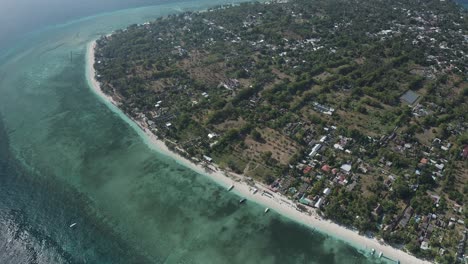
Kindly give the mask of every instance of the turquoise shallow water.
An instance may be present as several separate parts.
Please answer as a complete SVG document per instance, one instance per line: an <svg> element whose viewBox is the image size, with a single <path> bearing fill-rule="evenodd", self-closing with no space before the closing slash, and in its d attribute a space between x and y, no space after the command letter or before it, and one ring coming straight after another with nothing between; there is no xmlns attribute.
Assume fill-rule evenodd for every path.
<svg viewBox="0 0 468 264"><path fill-rule="evenodd" d="M200 9L223 1L193 1L184 4L168 4L109 13L45 29L28 35L21 45L0 57L0 112L2 116L0 133L0 263L373 263L355 248L328 236L316 233L277 214L263 215L263 208L252 203L239 207L237 198L205 177L197 174L149 148L135 130L114 113L90 91L85 78L85 45L100 35L133 23L141 23L163 15L187 9ZM74 222L79 223L74 230L67 227Z"/></svg>

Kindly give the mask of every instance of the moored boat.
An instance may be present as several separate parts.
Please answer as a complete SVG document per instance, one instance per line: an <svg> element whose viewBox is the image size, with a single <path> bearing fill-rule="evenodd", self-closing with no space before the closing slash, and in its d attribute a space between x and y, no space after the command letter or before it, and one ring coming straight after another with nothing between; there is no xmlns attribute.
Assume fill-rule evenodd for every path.
<svg viewBox="0 0 468 264"><path fill-rule="evenodd" d="M68 227L72 228L76 226L77 224L78 223L73 223Z"/></svg>
<svg viewBox="0 0 468 264"><path fill-rule="evenodd" d="M234 185L231 185L227 190L227 191L231 191L234 187Z"/></svg>
<svg viewBox="0 0 468 264"><path fill-rule="evenodd" d="M264 211L265 214L269 212L270 209L268 208L267 207Z"/></svg>
<svg viewBox="0 0 468 264"><path fill-rule="evenodd" d="M246 200L246 198L242 198L239 202L239 204L241 204L245 202Z"/></svg>

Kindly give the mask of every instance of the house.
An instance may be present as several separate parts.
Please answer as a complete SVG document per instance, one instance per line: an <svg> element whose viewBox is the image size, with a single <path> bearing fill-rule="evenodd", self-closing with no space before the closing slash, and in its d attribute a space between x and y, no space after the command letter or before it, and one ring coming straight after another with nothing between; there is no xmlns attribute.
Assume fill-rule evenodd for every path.
<svg viewBox="0 0 468 264"><path fill-rule="evenodd" d="M343 152L344 148L339 144L334 144L334 148L340 150L342 150Z"/></svg>
<svg viewBox="0 0 468 264"><path fill-rule="evenodd" d="M319 102L314 102L313 105L315 110L319 112L324 114L331 115L334 113L335 109L318 103Z"/></svg>
<svg viewBox="0 0 468 264"><path fill-rule="evenodd" d="M410 105L414 105L418 100L421 96L415 92L411 90L409 90L399 98L406 103Z"/></svg>
<svg viewBox="0 0 468 264"><path fill-rule="evenodd" d="M229 79L222 82L217 86L219 87L223 87L229 90L233 90L239 87L240 86L240 82L236 79Z"/></svg>
<svg viewBox="0 0 468 264"><path fill-rule="evenodd" d="M439 147L443 150L446 151L448 151L450 149L451 145L451 143L447 143L447 145Z"/></svg>
<svg viewBox="0 0 468 264"><path fill-rule="evenodd" d="M463 209L463 206L460 205L456 203L454 203L453 208L454 211L460 213L462 213Z"/></svg>
<svg viewBox="0 0 468 264"><path fill-rule="evenodd" d="M312 169L312 167L310 166L306 166L303 171L304 175L305 174L309 173Z"/></svg>
<svg viewBox="0 0 468 264"><path fill-rule="evenodd" d="M357 184L357 181L354 181L346 187L346 191L350 192L353 191Z"/></svg>
<svg viewBox="0 0 468 264"><path fill-rule="evenodd" d="M434 230L434 226L433 224L429 224L426 230L425 236L426 238L430 238Z"/></svg>
<svg viewBox="0 0 468 264"><path fill-rule="evenodd" d="M307 177L301 177L301 180L306 183L310 184L312 182L311 178Z"/></svg>
<svg viewBox="0 0 468 264"><path fill-rule="evenodd" d="M331 193L331 189L330 188L325 188L327 189L324 189L323 193L326 197L327 196Z"/></svg>
<svg viewBox="0 0 468 264"><path fill-rule="evenodd" d="M429 245L427 241L423 241L421 244L420 248L423 250L425 250L429 249Z"/></svg>
<svg viewBox="0 0 468 264"><path fill-rule="evenodd" d="M384 184L389 188L390 188L395 180L395 179L391 174L385 181L384 179Z"/></svg>
<svg viewBox="0 0 468 264"><path fill-rule="evenodd" d="M337 177L336 179L337 181L340 185L344 185L343 186L348 184L348 180L346 176L342 174L338 176Z"/></svg>
<svg viewBox="0 0 468 264"><path fill-rule="evenodd" d="M461 154L464 159L467 159L468 157L468 145L465 145Z"/></svg>
<svg viewBox="0 0 468 264"><path fill-rule="evenodd" d="M414 211L414 209L410 206L406 208L400 221L399 224L400 227L405 228L407 225Z"/></svg>
<svg viewBox="0 0 468 264"><path fill-rule="evenodd" d="M377 217L381 214L383 209L382 208L381 204L379 203L375 209L374 207L372 214L376 217Z"/></svg>
<svg viewBox="0 0 468 264"><path fill-rule="evenodd" d="M343 151L348 143L349 142L353 139L349 138L348 138L341 136L339 136L340 140L335 145L334 143L334 148L339 150Z"/></svg>
<svg viewBox="0 0 468 264"><path fill-rule="evenodd" d="M435 167L440 170L443 170L444 168L444 164L442 163L438 164L436 164Z"/></svg>
<svg viewBox="0 0 468 264"><path fill-rule="evenodd" d="M209 133L208 136L209 139L213 139L213 138L217 137L217 134L213 133Z"/></svg>
<svg viewBox="0 0 468 264"><path fill-rule="evenodd" d="M314 205L315 208L319 208L322 204L323 202L323 198L319 198L319 199Z"/></svg>
<svg viewBox="0 0 468 264"><path fill-rule="evenodd" d="M351 164L343 164L340 168L343 172L348 173L350 173L352 167Z"/></svg>
<svg viewBox="0 0 468 264"><path fill-rule="evenodd" d="M447 224L447 228L453 228L454 224L454 222L453 221L449 221L448 226Z"/></svg>
<svg viewBox="0 0 468 264"><path fill-rule="evenodd" d="M366 174L368 172L368 168L363 164L361 164L358 168L362 173Z"/></svg>
<svg viewBox="0 0 468 264"><path fill-rule="evenodd" d="M203 158L208 162L212 162L212 158L208 156L204 155L203 154Z"/></svg>
<svg viewBox="0 0 468 264"><path fill-rule="evenodd" d="M301 204L308 205L308 206L312 204L313 202L309 199L302 197L299 201Z"/></svg>
<svg viewBox="0 0 468 264"><path fill-rule="evenodd" d="M434 203L437 204L438 204L440 200L440 196L433 194L430 195L430 196Z"/></svg>
<svg viewBox="0 0 468 264"><path fill-rule="evenodd" d="M331 167L327 164L326 164L322 166L321 170L325 172L330 172L331 171Z"/></svg>
<svg viewBox="0 0 468 264"><path fill-rule="evenodd" d="M457 256L460 261L463 261L465 249L465 243L467 238L466 233L463 233L462 235L462 239L460 240L458 245Z"/></svg>
<svg viewBox="0 0 468 264"><path fill-rule="evenodd" d="M316 144L312 149L310 153L309 154L310 157L314 157L321 148L323 146L320 144Z"/></svg>

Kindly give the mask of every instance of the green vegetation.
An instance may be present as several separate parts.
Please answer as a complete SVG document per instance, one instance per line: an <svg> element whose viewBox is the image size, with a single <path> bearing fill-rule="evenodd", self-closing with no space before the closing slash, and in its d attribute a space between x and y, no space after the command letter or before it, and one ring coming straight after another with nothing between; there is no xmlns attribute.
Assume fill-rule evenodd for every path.
<svg viewBox="0 0 468 264"><path fill-rule="evenodd" d="M363 232L370 232L390 243L401 245L419 257L434 259L441 263L455 263L463 253L468 187L467 150L468 138L466 117L468 113L467 57L468 13L451 1L294 0L224 6L203 12L178 14L140 25L134 25L98 40L95 68L104 91L122 103L122 109L133 118L144 121L153 132L170 143L172 148L196 160L205 160L209 157L222 168L246 175L269 184L272 190L281 192L295 200L306 198L316 203L325 217Z"/></svg>

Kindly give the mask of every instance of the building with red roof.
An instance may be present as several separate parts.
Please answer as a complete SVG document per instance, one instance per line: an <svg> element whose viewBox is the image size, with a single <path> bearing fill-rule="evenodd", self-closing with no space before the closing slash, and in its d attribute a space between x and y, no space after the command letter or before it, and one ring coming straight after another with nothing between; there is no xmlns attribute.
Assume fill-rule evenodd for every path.
<svg viewBox="0 0 468 264"><path fill-rule="evenodd" d="M327 164L323 165L321 169L323 170L322 171L326 172L330 172L331 171L331 167Z"/></svg>
<svg viewBox="0 0 468 264"><path fill-rule="evenodd" d="M312 167L311 166L307 166L303 169L303 173L305 174L309 173L312 169Z"/></svg>

